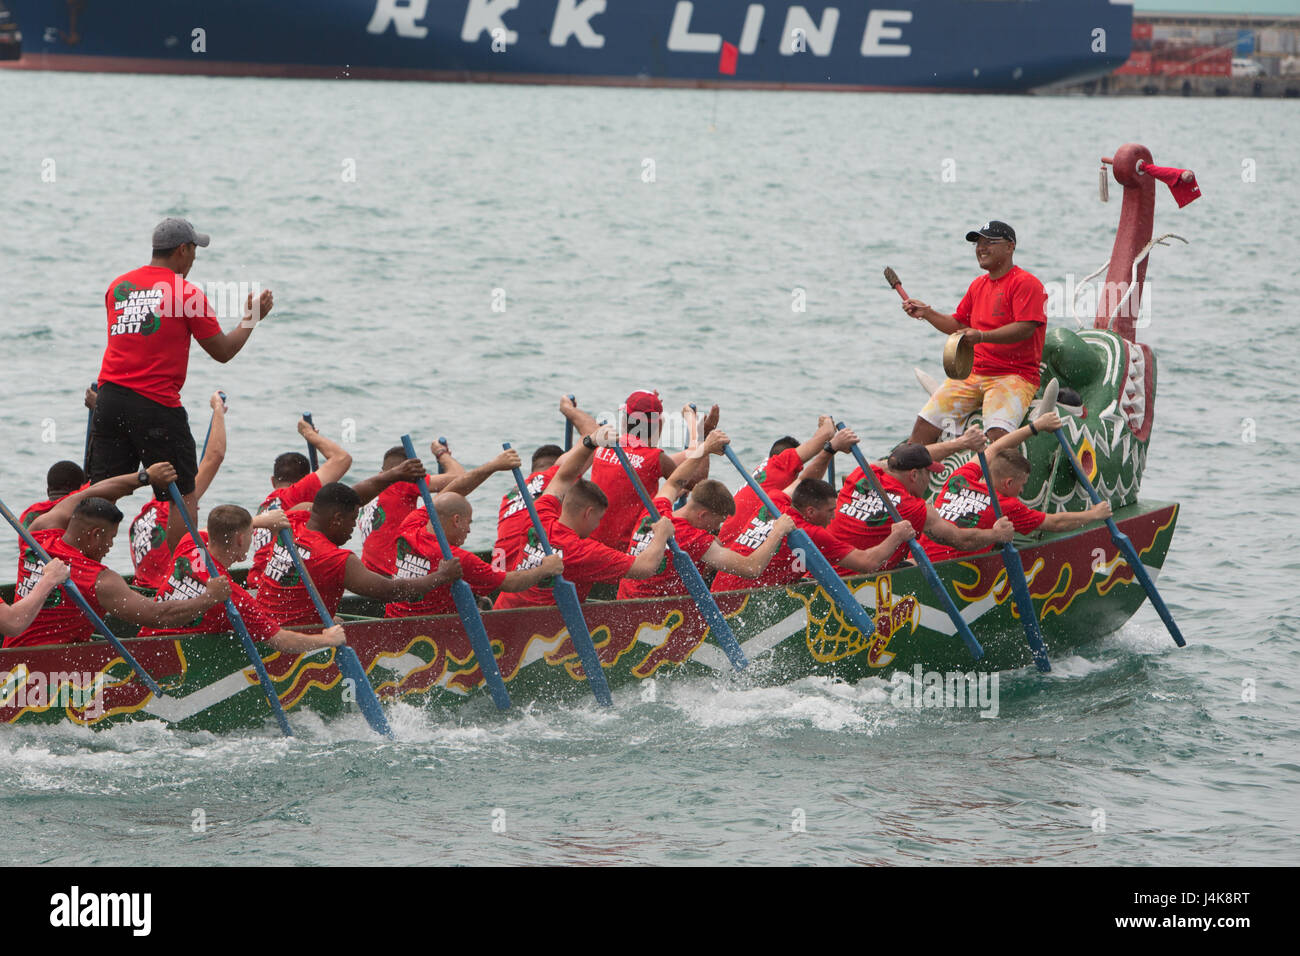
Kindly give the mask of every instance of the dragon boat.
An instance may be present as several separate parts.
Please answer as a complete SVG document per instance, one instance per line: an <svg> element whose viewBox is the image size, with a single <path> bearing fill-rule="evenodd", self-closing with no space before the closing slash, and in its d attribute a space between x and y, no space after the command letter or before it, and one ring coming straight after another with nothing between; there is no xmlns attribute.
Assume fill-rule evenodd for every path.
<svg viewBox="0 0 1300 956"><path fill-rule="evenodd" d="M819 674L850 681L911 671L987 671L1026 667L1032 660L1000 554L994 552L935 564L938 576L986 653L975 662L919 569L909 566L844 581L876 627L868 634L854 627L822 586L812 578L784 587L722 593L715 597L750 663L739 680L772 685ZM1064 436L1154 579L1168 554L1179 511L1179 504L1138 498L1154 416L1156 361L1151 349L1134 338L1148 254L1169 235L1153 240L1154 182L1139 169L1152 158L1144 146L1128 143L1114 155L1113 175L1124 191L1120 221L1092 329L1050 328L1043 353L1042 382L1057 381L1082 395L1084 412L1064 418ZM239 641L229 634L143 639L114 631L165 693L155 697L108 642L0 650L0 722L26 725L71 722L97 728L134 720L159 720L181 730L227 731L266 725L271 709ZM1147 597L1105 525L1094 523L1074 532L1016 538L1047 650L1055 658L1120 628ZM492 707L465 629L456 615L386 620L374 603L348 596L338 617L379 698L435 709L468 705L487 713ZM611 689L677 676L729 676L733 668L691 597L586 602L584 613ZM577 652L557 608L527 608L483 613L483 622L514 704L590 700L590 692ZM332 649L296 656L257 646L285 711L309 710L326 718L357 711ZM1041 511L1080 510L1091 503L1055 438L1040 433L1024 449L1033 469L1022 498ZM934 479L933 491L964 461L954 456Z"/></svg>

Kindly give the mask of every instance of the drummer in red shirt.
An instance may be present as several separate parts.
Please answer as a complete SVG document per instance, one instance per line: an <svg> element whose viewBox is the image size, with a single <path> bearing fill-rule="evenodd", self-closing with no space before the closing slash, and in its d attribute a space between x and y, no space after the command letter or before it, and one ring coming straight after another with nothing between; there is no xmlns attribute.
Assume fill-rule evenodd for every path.
<svg viewBox="0 0 1300 956"><path fill-rule="evenodd" d="M934 540L966 550L979 550L995 543L1008 541L1015 535L1012 523L1004 517L988 529L961 528L945 520L924 498L931 473L942 469L933 460L926 446L908 443L897 446L883 463L869 463L882 489L890 498L903 520L909 523L917 534L924 533ZM834 536L858 549L868 550L881 543L892 531L892 522L888 511L861 469L857 468L848 476L837 499L835 515L828 528ZM897 566L909 551L904 541L884 563L885 569Z"/></svg>
<svg viewBox="0 0 1300 956"><path fill-rule="evenodd" d="M910 442L928 445L976 409L982 409L983 428L991 441L1019 427L1037 390L1046 325L1044 286L1035 276L1012 263L1017 233L1005 222L992 220L966 234L966 241L973 243L978 263L987 274L975 278L953 314L948 316L911 297L903 302L904 311L948 334L960 331L974 344L975 357L972 373L964 380L946 379L921 411L912 431Z"/></svg>
<svg viewBox="0 0 1300 956"><path fill-rule="evenodd" d="M641 390L630 394L626 401L626 427L619 439L634 470L651 497L657 492L661 478L670 474L684 460L685 451L672 455L656 447L659 440L663 405L657 392ZM613 449L602 447L596 454L590 479L601 489L609 503L601 524L592 535L593 539L617 551L626 551L634 529L643 511L643 505ZM705 438L717 425L719 410L715 404L702 423L700 438Z"/></svg>
<svg viewBox="0 0 1300 956"><path fill-rule="evenodd" d="M720 455L730 440L724 433L715 429L698 448L690 450L685 461L677 467L653 500L657 510L654 521L666 516L673 521L675 541L696 565L706 564L724 574L747 580L758 578L766 569L787 535L795 526L792 519L782 516L775 521L769 539L757 547L742 551L725 546L717 538L718 531L736 509L730 491L720 481L708 479L696 483L685 505L674 512L673 503L687 486L696 481L703 469L699 463L709 454ZM656 575L644 580L622 580L618 593L618 599L647 598L688 594L674 564L665 557ZM652 541L652 517L644 513L628 550L635 558Z"/></svg>
<svg viewBox="0 0 1300 956"><path fill-rule="evenodd" d="M210 236L197 232L189 221L171 217L158 224L153 231L151 263L115 278L104 295L107 318L107 344L98 380L99 394L94 406L87 471L92 482L158 462L172 462L177 472L177 485L193 518L197 518L194 490L198 467L194 440L180 396L187 374L191 338L220 363L230 362L244 346L257 322L271 311L274 299L270 290L262 291L256 302L250 292L242 320L230 332L224 332L202 290L186 280L195 260L197 246L208 247ZM176 526L175 541L185 532L180 514L171 517ZM165 489L155 495L162 501L169 496Z"/></svg>
<svg viewBox="0 0 1300 956"><path fill-rule="evenodd" d="M469 533L473 517L472 505L462 494L444 491L433 500L454 558L460 561L462 576L476 596L487 596L498 590L505 593L525 591L539 584L545 579L563 572L563 559L557 554L545 556L537 566L526 570L500 571L462 547ZM396 564L395 577L399 579L421 578L442 561L442 552L426 510L420 509L407 517L395 540ZM386 606L386 617L404 617L455 613L456 609L449 585L442 585L414 601L393 602Z"/></svg>
<svg viewBox="0 0 1300 956"><path fill-rule="evenodd" d="M129 623L142 626L165 627L180 626L201 615L231 595L231 582L224 576L208 583L202 592L188 599L159 606L132 589L121 576L101 563L111 549L123 516L112 502L100 497L70 496L33 524L32 536L50 556L64 562L70 570L70 578L101 618L109 614ZM29 626L18 636L5 638L4 647L72 643L91 639L95 628L76 603L66 599L44 605ZM30 548L20 563L15 595L22 598L33 592L44 573L45 566ZM166 462L150 466L162 484L175 479L175 470Z"/></svg>
<svg viewBox="0 0 1300 956"><path fill-rule="evenodd" d="M662 518L655 524L651 542L636 558L590 539L607 510L608 500L600 487L582 477L597 446L608 447L618 438L612 428L604 425L562 456L559 469L535 507L553 549L563 557L566 578L574 584L580 600L585 600L594 584L600 581L613 581L625 577L644 580L658 572L673 526L671 519ZM544 582L523 592L500 594L495 605L497 609L530 606L551 606L556 603L549 582ZM540 564L546 554L530 529L516 570L527 570Z"/></svg>
<svg viewBox="0 0 1300 956"><path fill-rule="evenodd" d="M1061 420L1054 411L1037 417L1032 423L1003 436L991 444L986 455L993 485L997 492L1002 513L1013 523L1016 533L1027 534L1036 531L1052 533L1076 529L1092 521L1103 520L1112 514L1111 506L1106 500L1081 511L1067 511L1050 514L1028 507L1019 499L1031 471L1030 463L1018 450L1018 446L1033 435L1043 431L1055 431L1061 427ZM939 516L961 528L990 528L994 524L995 516L980 462L975 459L955 471L949 478L935 499L934 506ZM976 550L964 550L936 542L923 535L921 542L928 556L935 562L987 551L992 545Z"/></svg>
<svg viewBox="0 0 1300 956"><path fill-rule="evenodd" d="M362 501L356 491L345 484L334 482L324 486L316 493L310 511L287 512L297 550L330 615L336 614L344 590L384 602L417 600L435 588L460 576L459 564L456 560L442 561L437 571L423 577L401 580L385 577L367 569L353 552L343 547L353 534ZM259 581L257 598L271 616L286 625L318 623L320 619L292 558L277 536Z"/></svg>

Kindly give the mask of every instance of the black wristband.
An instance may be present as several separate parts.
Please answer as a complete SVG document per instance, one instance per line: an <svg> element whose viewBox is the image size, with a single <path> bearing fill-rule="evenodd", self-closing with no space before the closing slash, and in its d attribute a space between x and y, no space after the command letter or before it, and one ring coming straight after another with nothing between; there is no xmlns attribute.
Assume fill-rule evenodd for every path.
<svg viewBox="0 0 1300 956"><path fill-rule="evenodd" d="M599 446L592 440L591 435L585 435L583 438L582 443L584 447L593 450Z"/></svg>
<svg viewBox="0 0 1300 956"><path fill-rule="evenodd" d="M1031 433L1031 435L1037 435L1038 431L1031 421L1028 426Z"/></svg>
<svg viewBox="0 0 1300 956"><path fill-rule="evenodd" d="M823 444L822 451L827 453L833 455L835 454L835 450L829 441L828 441Z"/></svg>

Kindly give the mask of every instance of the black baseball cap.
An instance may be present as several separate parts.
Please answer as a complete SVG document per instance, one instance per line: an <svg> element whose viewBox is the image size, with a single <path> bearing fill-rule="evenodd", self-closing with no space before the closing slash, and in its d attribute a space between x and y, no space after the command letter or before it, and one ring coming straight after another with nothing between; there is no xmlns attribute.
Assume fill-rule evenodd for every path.
<svg viewBox="0 0 1300 956"><path fill-rule="evenodd" d="M976 229L969 231L965 236L967 242L976 242L979 238L996 239L1005 239L1016 243L1016 235L1014 229L1007 223L996 220L991 220Z"/></svg>
<svg viewBox="0 0 1300 956"><path fill-rule="evenodd" d="M892 450L888 458L888 465L891 469L899 471L908 471L918 469L926 469L933 472L940 472L944 469L941 464L934 462L926 446L921 444L903 443Z"/></svg>

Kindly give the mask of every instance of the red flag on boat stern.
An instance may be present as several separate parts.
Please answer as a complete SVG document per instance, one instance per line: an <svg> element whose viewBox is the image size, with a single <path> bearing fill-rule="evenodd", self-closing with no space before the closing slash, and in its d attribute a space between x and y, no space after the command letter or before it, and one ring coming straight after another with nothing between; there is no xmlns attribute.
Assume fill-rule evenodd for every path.
<svg viewBox="0 0 1300 956"><path fill-rule="evenodd" d="M1180 209L1201 196L1201 192L1194 175L1191 171L1172 167L1163 167L1144 164L1140 170L1168 185Z"/></svg>
<svg viewBox="0 0 1300 956"><path fill-rule="evenodd" d="M721 74L731 75L735 75L737 66L738 56L738 49L734 44L723 41L719 65L718 69Z"/></svg>

